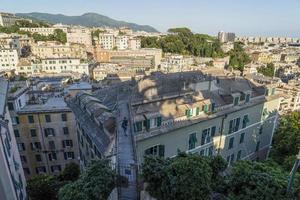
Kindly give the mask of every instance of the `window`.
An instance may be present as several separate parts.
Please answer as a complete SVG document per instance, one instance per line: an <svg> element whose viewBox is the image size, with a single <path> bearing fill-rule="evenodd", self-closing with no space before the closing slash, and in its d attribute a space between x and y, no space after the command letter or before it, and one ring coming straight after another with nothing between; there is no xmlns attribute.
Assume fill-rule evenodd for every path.
<svg viewBox="0 0 300 200"><path fill-rule="evenodd" d="M24 171L26 175L30 175L30 171L29 168L23 168L23 172Z"/></svg>
<svg viewBox="0 0 300 200"><path fill-rule="evenodd" d="M247 93L245 102L249 102L250 100L250 94L248 94Z"/></svg>
<svg viewBox="0 0 300 200"><path fill-rule="evenodd" d="M196 133L193 133L189 135L189 145L188 149L190 150L195 148L196 146L197 140Z"/></svg>
<svg viewBox="0 0 300 200"><path fill-rule="evenodd" d="M214 126L203 130L202 132L201 145L202 145L212 142L214 135L215 137L216 127Z"/></svg>
<svg viewBox="0 0 300 200"><path fill-rule="evenodd" d="M196 115L197 117L200 113L200 108L198 106L196 109Z"/></svg>
<svg viewBox="0 0 300 200"><path fill-rule="evenodd" d="M41 167L37 167L36 169L36 173L39 174L46 173L46 167L42 166Z"/></svg>
<svg viewBox="0 0 300 200"><path fill-rule="evenodd" d="M68 135L69 133L68 127L63 127L63 131L64 135Z"/></svg>
<svg viewBox="0 0 300 200"><path fill-rule="evenodd" d="M240 138L240 144L244 142L245 133L243 133L245 132L241 133Z"/></svg>
<svg viewBox="0 0 300 200"><path fill-rule="evenodd" d="M193 116L193 114L192 109L187 109L185 113L187 118L189 118Z"/></svg>
<svg viewBox="0 0 300 200"><path fill-rule="evenodd" d="M64 159L67 160L74 159L75 155L74 157L74 152L64 152Z"/></svg>
<svg viewBox="0 0 300 200"><path fill-rule="evenodd" d="M25 148L25 144L23 143L17 143L18 149L20 151L25 151L26 149Z"/></svg>
<svg viewBox="0 0 300 200"><path fill-rule="evenodd" d="M234 97L234 106L237 106L239 103L239 97Z"/></svg>
<svg viewBox="0 0 300 200"><path fill-rule="evenodd" d="M159 127L161 126L162 121L162 117L160 116L161 117L157 117L156 120L156 126Z"/></svg>
<svg viewBox="0 0 300 200"><path fill-rule="evenodd" d="M143 125L141 121L140 122L136 122L134 125L134 130L135 132L139 132L142 131L142 125Z"/></svg>
<svg viewBox="0 0 300 200"><path fill-rule="evenodd" d="M48 156L48 157L50 161L57 160L57 156L55 152L51 152L53 153L49 153Z"/></svg>
<svg viewBox="0 0 300 200"><path fill-rule="evenodd" d="M61 114L62 121L67 121L67 115L68 114L65 113Z"/></svg>
<svg viewBox="0 0 300 200"><path fill-rule="evenodd" d="M45 135L46 137L51 136L55 136L54 129L52 128L46 128L44 129Z"/></svg>
<svg viewBox="0 0 300 200"><path fill-rule="evenodd" d="M271 93L271 95L274 95L275 94L276 88L272 88Z"/></svg>
<svg viewBox="0 0 300 200"><path fill-rule="evenodd" d="M53 165L55 166L51 166L51 171L54 172L60 172L61 170L61 166L59 165Z"/></svg>
<svg viewBox="0 0 300 200"><path fill-rule="evenodd" d="M49 149L54 150L55 148L55 142L53 141L49 141Z"/></svg>
<svg viewBox="0 0 300 200"><path fill-rule="evenodd" d="M239 149L237 156L237 160L238 162L241 158L242 151L240 150Z"/></svg>
<svg viewBox="0 0 300 200"><path fill-rule="evenodd" d="M31 150L41 150L42 149L41 144L40 142L33 142L35 143L31 143Z"/></svg>
<svg viewBox="0 0 300 200"><path fill-rule="evenodd" d="M14 104L10 102L7 103L8 107L8 110L13 111L14 109Z"/></svg>
<svg viewBox="0 0 300 200"><path fill-rule="evenodd" d="M45 118L46 122L51 122L51 116L49 115L45 115Z"/></svg>
<svg viewBox="0 0 300 200"><path fill-rule="evenodd" d="M249 123L249 119L248 115L244 115L242 124L242 128L246 128L248 121Z"/></svg>
<svg viewBox="0 0 300 200"><path fill-rule="evenodd" d="M28 118L28 122L30 123L34 123L34 117L31 115L29 115Z"/></svg>
<svg viewBox="0 0 300 200"><path fill-rule="evenodd" d="M215 103L212 103L211 106L211 111L214 112L215 110Z"/></svg>
<svg viewBox="0 0 300 200"><path fill-rule="evenodd" d="M19 117L12 117L12 122L15 126L15 124L19 124L20 122L19 121Z"/></svg>
<svg viewBox="0 0 300 200"><path fill-rule="evenodd" d="M36 129L30 129L31 138L32 137L36 137L37 136L36 131Z"/></svg>
<svg viewBox="0 0 300 200"><path fill-rule="evenodd" d="M145 155L152 155L157 156L164 157L165 148L164 145L157 145L152 147L151 147L145 150Z"/></svg>
<svg viewBox="0 0 300 200"><path fill-rule="evenodd" d="M42 158L40 154L39 154L35 155L35 157L37 162L41 162L42 160Z"/></svg>
<svg viewBox="0 0 300 200"><path fill-rule="evenodd" d="M260 145L260 141L258 141L256 145L256 151L255 149L256 152L259 151Z"/></svg>
<svg viewBox="0 0 300 200"><path fill-rule="evenodd" d="M27 159L26 156L22 155L20 155L20 157L22 164L23 164L27 163Z"/></svg>
<svg viewBox="0 0 300 200"><path fill-rule="evenodd" d="M243 92L240 97L240 101L244 101L245 99L245 94Z"/></svg>
<svg viewBox="0 0 300 200"><path fill-rule="evenodd" d="M240 120L240 118L235 118L237 119L230 120L229 129L229 134L235 132L237 132L239 128Z"/></svg>
<svg viewBox="0 0 300 200"><path fill-rule="evenodd" d="M209 105L204 105L203 107L203 111L206 113L210 112L209 111Z"/></svg>
<svg viewBox="0 0 300 200"><path fill-rule="evenodd" d="M233 153L230 157L230 163L232 164L234 161L235 155Z"/></svg>
<svg viewBox="0 0 300 200"><path fill-rule="evenodd" d="M228 149L232 149L234 144L234 137L232 137L231 139L230 137Z"/></svg>
<svg viewBox="0 0 300 200"><path fill-rule="evenodd" d="M14 132L15 137L20 137L20 134L18 129L15 129Z"/></svg>
<svg viewBox="0 0 300 200"><path fill-rule="evenodd" d="M260 136L263 132L263 126L260 126L259 131Z"/></svg>
<svg viewBox="0 0 300 200"><path fill-rule="evenodd" d="M62 142L63 148L69 147L73 147L73 143L72 140L63 140Z"/></svg>

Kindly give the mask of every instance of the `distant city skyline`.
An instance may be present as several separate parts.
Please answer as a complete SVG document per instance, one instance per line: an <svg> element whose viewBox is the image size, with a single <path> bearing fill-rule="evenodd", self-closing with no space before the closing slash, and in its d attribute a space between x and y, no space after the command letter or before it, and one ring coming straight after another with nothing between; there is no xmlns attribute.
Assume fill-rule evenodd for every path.
<svg viewBox="0 0 300 200"><path fill-rule="evenodd" d="M255 0L246 0L242 2L238 0L229 0L225 1L211 0L188 0L184 1L176 0L172 0L157 1L159 0L146 1L130 0L124 1L110 0L112 1L94 0L71 0L42 0L38 1L30 0L1 0L1 11L14 13L31 12L43 12L55 14L74 15L80 15L89 12L95 12L115 19L139 24L150 25L162 32L166 32L168 28L177 27L187 27L195 32L213 35L217 35L218 31L233 32L238 36L244 36L295 37L300 38L300 13L298 10L300 7L300 0L294 0L281 1L277 0L267 0L263 1Z"/></svg>

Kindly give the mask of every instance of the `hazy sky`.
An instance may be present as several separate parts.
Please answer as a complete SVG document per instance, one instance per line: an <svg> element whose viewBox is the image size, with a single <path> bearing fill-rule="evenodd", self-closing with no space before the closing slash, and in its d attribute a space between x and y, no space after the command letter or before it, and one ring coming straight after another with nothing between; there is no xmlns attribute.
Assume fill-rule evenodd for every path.
<svg viewBox="0 0 300 200"><path fill-rule="evenodd" d="M79 15L88 12L94 12L108 16L115 19L142 24L151 25L160 31L164 32L171 27L188 27L196 32L212 34L216 35L219 30L234 32L238 35L243 35L254 36L258 35L269 36L281 36L300 37L300 0L143 0L48 0L0 0L0 11L4 11L16 13L19 12L38 12L59 13L69 15Z"/></svg>

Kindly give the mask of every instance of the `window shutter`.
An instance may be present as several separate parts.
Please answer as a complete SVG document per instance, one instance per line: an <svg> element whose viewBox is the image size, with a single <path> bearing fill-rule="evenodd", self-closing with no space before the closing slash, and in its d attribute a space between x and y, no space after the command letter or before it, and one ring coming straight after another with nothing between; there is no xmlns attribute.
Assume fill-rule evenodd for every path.
<svg viewBox="0 0 300 200"><path fill-rule="evenodd" d="M63 148L65 148L65 141L63 139L62 144Z"/></svg>
<svg viewBox="0 0 300 200"><path fill-rule="evenodd" d="M230 120L229 129L229 134L233 132L233 120Z"/></svg>
<svg viewBox="0 0 300 200"><path fill-rule="evenodd" d="M162 122L162 117L157 117L157 126L160 127Z"/></svg>
<svg viewBox="0 0 300 200"><path fill-rule="evenodd" d="M238 131L239 129L240 122L240 118L237 118L236 121L235 131Z"/></svg>
<svg viewBox="0 0 300 200"><path fill-rule="evenodd" d="M159 155L160 157L164 157L165 150L165 146L163 145L159 145Z"/></svg>
<svg viewBox="0 0 300 200"><path fill-rule="evenodd" d="M67 152L64 152L64 159L67 160Z"/></svg>
<svg viewBox="0 0 300 200"><path fill-rule="evenodd" d="M70 146L73 147L73 142L74 141L70 140Z"/></svg>
<svg viewBox="0 0 300 200"><path fill-rule="evenodd" d="M200 108L198 106L196 109L196 115L199 115L200 112Z"/></svg>
<svg viewBox="0 0 300 200"><path fill-rule="evenodd" d="M215 135L216 130L216 126L213 126L211 129L211 136L214 137Z"/></svg>
<svg viewBox="0 0 300 200"><path fill-rule="evenodd" d="M44 129L45 137L48 137L48 129L46 129L48 128Z"/></svg>

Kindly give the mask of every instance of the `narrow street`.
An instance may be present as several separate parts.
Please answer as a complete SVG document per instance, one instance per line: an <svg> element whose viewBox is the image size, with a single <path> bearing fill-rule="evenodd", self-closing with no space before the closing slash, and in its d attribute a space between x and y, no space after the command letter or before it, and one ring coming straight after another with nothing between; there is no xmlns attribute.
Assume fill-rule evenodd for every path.
<svg viewBox="0 0 300 200"><path fill-rule="evenodd" d="M127 188L123 187L119 190L119 200L136 200L137 198L137 187L136 182L137 178L136 169L136 165L133 146L132 133L133 135L132 130L131 124L132 123L128 122L128 127L126 132L127 136L126 136L122 127L122 122L124 118L130 119L129 109L128 107L128 103L125 99L124 101L120 100L118 104L119 111L118 122L118 166L119 174L125 177L127 177L128 181L128 186Z"/></svg>

